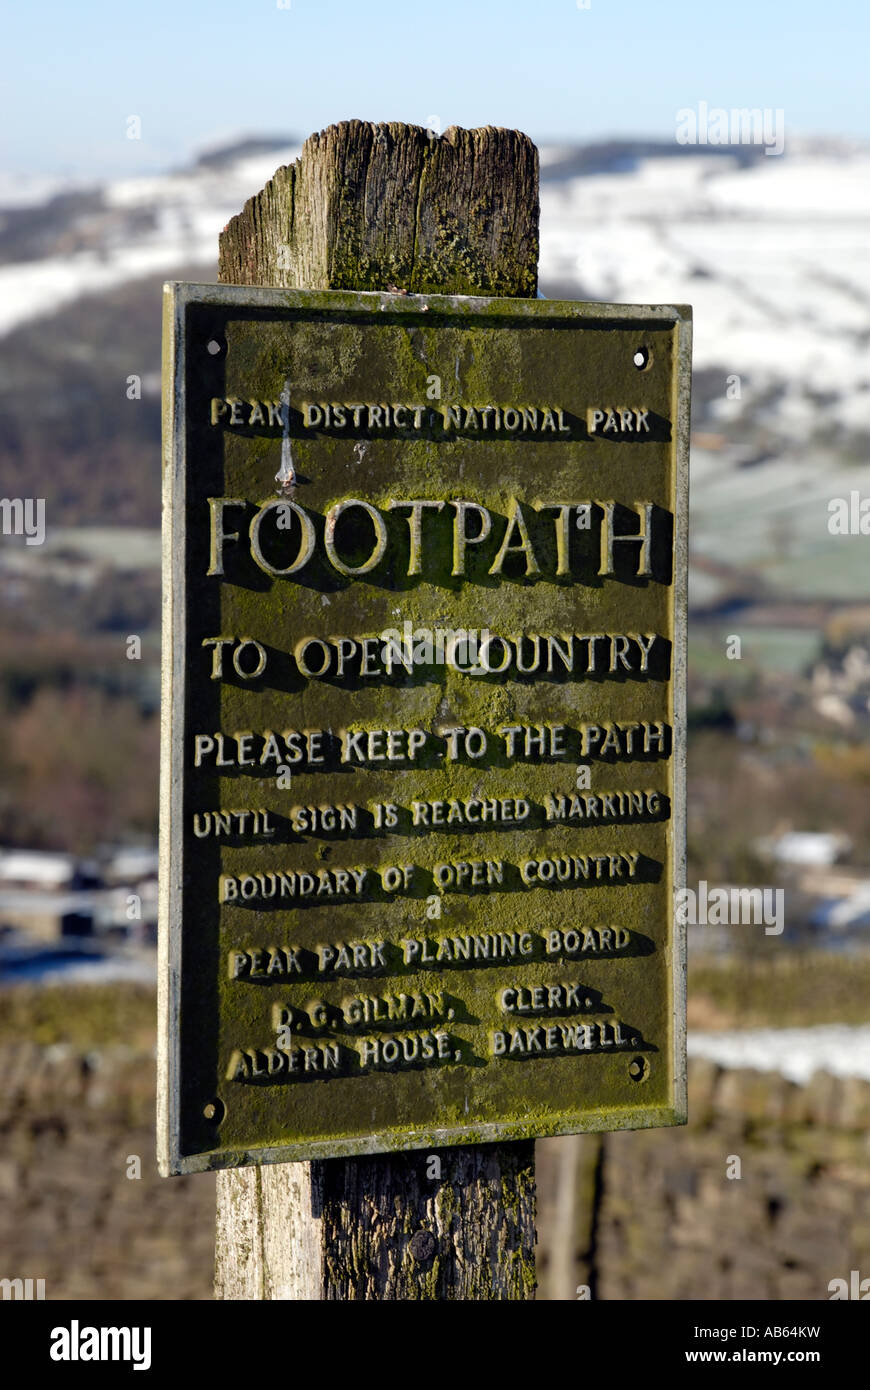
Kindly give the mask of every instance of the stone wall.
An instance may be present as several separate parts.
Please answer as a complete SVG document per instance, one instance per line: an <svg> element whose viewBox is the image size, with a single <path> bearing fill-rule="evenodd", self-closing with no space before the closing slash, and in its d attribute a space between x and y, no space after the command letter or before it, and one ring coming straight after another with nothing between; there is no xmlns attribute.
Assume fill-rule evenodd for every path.
<svg viewBox="0 0 870 1390"><path fill-rule="evenodd" d="M828 1282L855 1269L870 1278L870 1084L818 1075L806 1086L795 1086L776 1075L722 1070L700 1060L690 1065L690 1126L683 1128L542 1141L538 1147L540 1298L573 1300L582 1284L600 1299L828 1299ZM214 1176L160 1179L154 1161L154 1058L151 1052L114 1046L89 1052L67 1045L6 1044L0 1050L0 1278L45 1279L46 1299L208 1299L213 1289ZM141 1159L141 1177L127 1177L134 1157Z"/></svg>
<svg viewBox="0 0 870 1390"><path fill-rule="evenodd" d="M155 1064L153 1054L116 1047L86 1053L63 1044L48 1046L4 1044L0 1054L0 1278L45 1279L45 1299L210 1299L213 1271L215 1179L211 1174L163 1180L157 1173L155 1157ZM141 1178L127 1177L134 1157L141 1159Z"/></svg>
<svg viewBox="0 0 870 1390"><path fill-rule="evenodd" d="M848 1277L853 1269L870 1278L870 1083L818 1074L802 1087L776 1074L722 1069L700 1059L689 1066L689 1126L544 1141L538 1145L540 1208L540 1297L556 1299L577 1298L577 1286L588 1285L593 1297L609 1300L829 1299L829 1280Z"/></svg>

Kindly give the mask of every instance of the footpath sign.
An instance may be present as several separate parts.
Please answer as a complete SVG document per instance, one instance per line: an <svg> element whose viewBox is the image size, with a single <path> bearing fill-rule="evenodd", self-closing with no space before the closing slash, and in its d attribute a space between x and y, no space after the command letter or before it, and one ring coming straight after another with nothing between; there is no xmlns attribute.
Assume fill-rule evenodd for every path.
<svg viewBox="0 0 870 1390"><path fill-rule="evenodd" d="M673 889L683 881L685 612L690 311L680 307L178 284L166 286L164 721L162 763L160 1162L166 1173L683 1122L685 1116L684 945L674 926Z"/></svg>

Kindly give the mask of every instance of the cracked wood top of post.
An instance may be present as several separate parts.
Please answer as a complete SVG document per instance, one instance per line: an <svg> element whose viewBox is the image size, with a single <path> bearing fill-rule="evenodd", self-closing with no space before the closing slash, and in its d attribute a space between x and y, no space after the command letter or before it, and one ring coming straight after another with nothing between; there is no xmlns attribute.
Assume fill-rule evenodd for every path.
<svg viewBox="0 0 870 1390"><path fill-rule="evenodd" d="M397 289L417 293L450 293L534 298L537 291L538 229L538 152L532 141L520 132L489 127L472 130L451 127L441 137L419 126L391 123L375 124L353 120L334 125L306 140L299 160L281 169L226 227L220 238L220 280L225 283L330 289Z"/></svg>

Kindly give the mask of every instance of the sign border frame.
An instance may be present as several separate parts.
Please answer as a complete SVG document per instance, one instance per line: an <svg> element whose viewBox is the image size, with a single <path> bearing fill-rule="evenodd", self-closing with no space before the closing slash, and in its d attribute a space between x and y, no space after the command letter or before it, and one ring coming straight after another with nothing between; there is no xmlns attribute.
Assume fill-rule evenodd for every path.
<svg viewBox="0 0 870 1390"><path fill-rule="evenodd" d="M186 579L186 416L183 377L186 311L191 303L230 308L333 310L349 315L381 312L418 314L428 308L453 317L492 316L598 320L669 321L676 330L672 407L675 506L674 511L672 685L672 840L670 866L673 890L684 887L686 842L686 696L688 568L688 492L692 335L692 309L684 305L636 305L574 300L520 299L484 296L397 294L374 291L280 289L168 280L164 285L162 392L163 468L160 794L158 952L157 1149L159 1174L169 1176L263 1164L284 1163L527 1139L531 1136L522 1122L495 1121L484 1124L413 1130L406 1135L371 1136L187 1153L181 1152L181 984L184 756ZM687 1122L686 1005L687 928L673 914L671 944L673 1106L594 1111L547 1127L548 1136L675 1126Z"/></svg>

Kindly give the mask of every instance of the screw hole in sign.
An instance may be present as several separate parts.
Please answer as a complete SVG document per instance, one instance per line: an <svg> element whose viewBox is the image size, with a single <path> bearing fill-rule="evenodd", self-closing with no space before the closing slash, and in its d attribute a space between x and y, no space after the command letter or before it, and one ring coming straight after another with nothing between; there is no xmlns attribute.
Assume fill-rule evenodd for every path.
<svg viewBox="0 0 870 1390"><path fill-rule="evenodd" d="M633 1081L638 1082L645 1080L649 1074L649 1063L644 1057L634 1057L629 1065L629 1076Z"/></svg>
<svg viewBox="0 0 870 1390"><path fill-rule="evenodd" d="M652 358L650 350L644 346L637 347L633 354L633 362L636 368L640 371L646 370L650 365Z"/></svg>
<svg viewBox="0 0 870 1390"><path fill-rule="evenodd" d="M219 355L222 350L221 344L215 339L211 339L207 344L207 350L211 356Z"/></svg>

